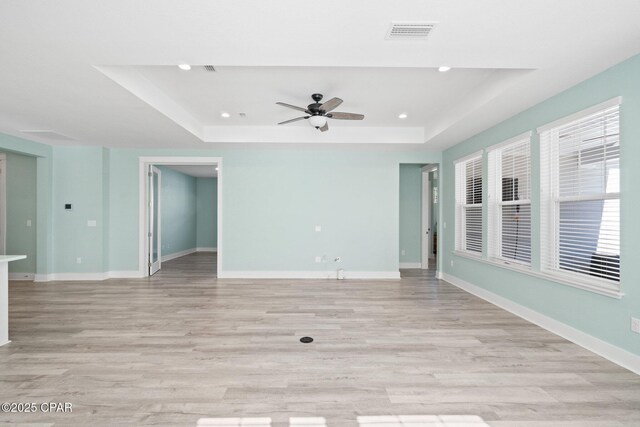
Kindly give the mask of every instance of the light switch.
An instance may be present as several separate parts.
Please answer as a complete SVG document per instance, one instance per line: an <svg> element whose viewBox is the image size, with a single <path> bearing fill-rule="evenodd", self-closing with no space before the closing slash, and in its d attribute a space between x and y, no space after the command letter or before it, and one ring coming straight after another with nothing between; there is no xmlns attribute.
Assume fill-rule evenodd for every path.
<svg viewBox="0 0 640 427"><path fill-rule="evenodd" d="M26 226L29 227L33 226L32 225L32 220L27 220L26 222Z"/></svg>
<svg viewBox="0 0 640 427"><path fill-rule="evenodd" d="M315 228L315 232L321 232L321 227L320 225L316 225Z"/></svg>
<svg viewBox="0 0 640 427"><path fill-rule="evenodd" d="M89 227L96 227L97 225L97 221L95 220L88 220L87 225Z"/></svg>

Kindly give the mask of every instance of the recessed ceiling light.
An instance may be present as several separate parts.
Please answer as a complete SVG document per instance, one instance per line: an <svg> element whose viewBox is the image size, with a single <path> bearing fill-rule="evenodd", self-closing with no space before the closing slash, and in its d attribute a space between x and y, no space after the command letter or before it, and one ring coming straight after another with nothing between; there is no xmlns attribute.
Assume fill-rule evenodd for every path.
<svg viewBox="0 0 640 427"><path fill-rule="evenodd" d="M215 170L218 171L219 169L220 168L216 167Z"/></svg>
<svg viewBox="0 0 640 427"><path fill-rule="evenodd" d="M222 112L221 115L221 117L225 118L229 118L230 116L230 114L226 112Z"/></svg>
<svg viewBox="0 0 640 427"><path fill-rule="evenodd" d="M405 119L409 116L405 113L402 113L398 115L398 118L401 119Z"/></svg>
<svg viewBox="0 0 640 427"><path fill-rule="evenodd" d="M452 68L449 66L440 66L438 69L439 72L446 72L450 70Z"/></svg>
<svg viewBox="0 0 640 427"><path fill-rule="evenodd" d="M185 70L186 71L191 70L191 66L188 64L179 64L178 66L181 70Z"/></svg>

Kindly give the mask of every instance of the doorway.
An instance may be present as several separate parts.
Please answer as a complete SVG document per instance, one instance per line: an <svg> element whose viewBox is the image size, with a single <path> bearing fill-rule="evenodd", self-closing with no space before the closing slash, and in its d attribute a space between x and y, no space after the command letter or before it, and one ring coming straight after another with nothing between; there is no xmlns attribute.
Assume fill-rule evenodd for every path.
<svg viewBox="0 0 640 427"><path fill-rule="evenodd" d="M421 236L421 268L425 270L430 269L435 264L437 253L438 226L439 208L438 179L438 165L427 165L422 168L422 176L421 219L421 227L422 231Z"/></svg>
<svg viewBox="0 0 640 427"><path fill-rule="evenodd" d="M209 263L212 275L219 274L222 266L222 190L222 158L212 157L140 157L139 162L140 175L139 184L140 215L139 220L139 273L141 277L152 276L163 269L163 262L170 266L174 259L183 257L182 265L189 255L199 252L214 252L215 262ZM215 173L215 191L210 194L213 201L207 210L202 210L208 221L212 222L215 235L206 241L206 247L203 246L201 237L207 233L196 231L196 220L197 210L201 207L196 202L196 184L204 172L211 179ZM190 188L185 187L183 182L192 183ZM212 189L209 182L203 189ZM202 268L201 256L198 260Z"/></svg>

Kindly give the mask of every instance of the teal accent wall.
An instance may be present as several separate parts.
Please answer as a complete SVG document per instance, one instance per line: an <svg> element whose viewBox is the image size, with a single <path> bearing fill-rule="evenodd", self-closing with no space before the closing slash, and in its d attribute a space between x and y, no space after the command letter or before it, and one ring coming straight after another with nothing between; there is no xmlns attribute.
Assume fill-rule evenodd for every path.
<svg viewBox="0 0 640 427"><path fill-rule="evenodd" d="M54 263L53 273L92 273L105 271L104 211L105 189L104 182L110 171L105 171L104 150L100 147L54 147L53 179L54 183L53 198L53 217L54 231L53 235ZM72 211L64 210L65 203L72 203ZM88 224L90 220L96 220L96 226L91 228ZM79 257L82 263L76 262Z"/></svg>
<svg viewBox="0 0 640 427"><path fill-rule="evenodd" d="M34 221L36 237L36 274L47 274L53 269L53 229L52 206L53 176L52 178L53 147L10 135L0 133L0 151L8 154L13 153L36 157L36 220ZM26 260L22 265L29 264Z"/></svg>
<svg viewBox="0 0 640 427"><path fill-rule="evenodd" d="M399 217L400 221L399 226L399 259L400 263L421 263L421 210L422 188L422 164L401 164L399 170Z"/></svg>
<svg viewBox="0 0 640 427"><path fill-rule="evenodd" d="M196 207L197 229L197 239L196 246L199 248L217 248L217 178L196 178Z"/></svg>
<svg viewBox="0 0 640 427"><path fill-rule="evenodd" d="M197 228L196 211L196 178L160 165L161 175L160 197L161 201L161 235L162 257L179 252L194 249L196 245Z"/></svg>
<svg viewBox="0 0 640 427"><path fill-rule="evenodd" d="M36 273L37 198L37 161L35 157L6 152L6 254L28 255L26 259L9 263L9 272L16 273ZM31 220L31 227L27 226L27 220Z"/></svg>
<svg viewBox="0 0 640 427"><path fill-rule="evenodd" d="M441 170L443 211L443 219L447 224L444 234L443 268L444 272L465 280L633 353L640 354L640 337L630 331L630 316L640 317L640 267L637 243L640 239L640 222L637 218L640 207L640 193L636 184L640 181L640 169L637 165L640 153L640 54L541 103L445 151ZM621 288L625 295L619 300L513 271L453 254L454 244L454 160L527 131L533 130L532 149L532 237L533 270L539 270L540 237L539 160L539 143L535 128L610 99L622 95L621 116ZM487 231L484 226L484 239L486 248ZM486 226L486 205L483 214Z"/></svg>
<svg viewBox="0 0 640 427"><path fill-rule="evenodd" d="M315 263L315 255L343 256L342 268L353 271L397 271L399 258L399 163L440 163L441 153L422 151L346 150L316 149L301 150L281 149L223 150L156 150L112 149L109 154L112 167L110 187L112 195L110 206L110 271L138 270L138 241L131 236L138 236L138 181L140 156L199 156L222 157L224 180L221 196L223 200L222 266L225 271L325 271L326 265ZM322 232L315 233L314 225L322 225ZM113 204L117 193L118 205Z"/></svg>

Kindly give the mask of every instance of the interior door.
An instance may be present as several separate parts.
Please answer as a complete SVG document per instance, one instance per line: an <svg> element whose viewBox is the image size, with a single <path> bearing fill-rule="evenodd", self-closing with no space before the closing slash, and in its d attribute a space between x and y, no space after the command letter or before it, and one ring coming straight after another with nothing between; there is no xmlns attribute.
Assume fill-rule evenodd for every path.
<svg viewBox="0 0 640 427"><path fill-rule="evenodd" d="M156 166L150 166L148 175L149 179L149 218L148 222L149 226L149 246L148 257L149 275L155 274L161 267L161 248L160 211L160 196L161 172Z"/></svg>

